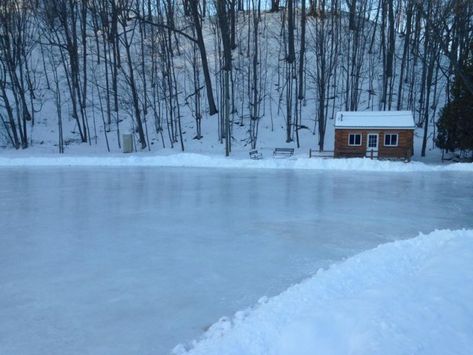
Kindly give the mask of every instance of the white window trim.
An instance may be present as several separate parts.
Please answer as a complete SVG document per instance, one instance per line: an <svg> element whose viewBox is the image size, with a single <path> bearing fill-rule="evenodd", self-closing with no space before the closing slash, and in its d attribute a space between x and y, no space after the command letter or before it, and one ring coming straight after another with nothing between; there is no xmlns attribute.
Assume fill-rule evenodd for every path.
<svg viewBox="0 0 473 355"><path fill-rule="evenodd" d="M386 147L398 147L399 145L399 133L385 133L384 136L384 140L383 145ZM394 146L393 144L387 145L386 142L386 136L389 135L395 135L397 136L396 143Z"/></svg>
<svg viewBox="0 0 473 355"><path fill-rule="evenodd" d="M362 134L360 133L349 133L348 136L348 146L361 146L362 144ZM352 135L356 135L354 136L359 135L360 137L360 144L350 144L350 136ZM354 141L356 142L356 138Z"/></svg>

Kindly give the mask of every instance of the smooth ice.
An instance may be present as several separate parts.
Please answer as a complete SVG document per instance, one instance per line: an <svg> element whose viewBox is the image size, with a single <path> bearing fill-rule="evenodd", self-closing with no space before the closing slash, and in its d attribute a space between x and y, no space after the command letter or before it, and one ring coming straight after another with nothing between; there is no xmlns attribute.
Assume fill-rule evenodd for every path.
<svg viewBox="0 0 473 355"><path fill-rule="evenodd" d="M310 275L318 269L384 242L411 237L440 228L456 229L473 226L473 184L469 173L378 173L195 169L175 168L2 168L0 175L0 354L51 355L75 354L118 355L166 354L177 344L196 338L215 321L254 304L261 296L273 296Z"/></svg>

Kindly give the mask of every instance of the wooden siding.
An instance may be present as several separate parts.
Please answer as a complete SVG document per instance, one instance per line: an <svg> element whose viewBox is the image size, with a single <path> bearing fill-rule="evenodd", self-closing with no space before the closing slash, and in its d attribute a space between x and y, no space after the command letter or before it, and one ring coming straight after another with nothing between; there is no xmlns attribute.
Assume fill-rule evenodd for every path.
<svg viewBox="0 0 473 355"><path fill-rule="evenodd" d="M409 159L413 154L413 130L393 129L335 129L335 138L334 157L364 157L367 152L367 137L369 133L375 133L379 134L378 151L378 158ZM388 147L384 146L384 138L385 134L398 134L398 146L394 147ZM348 146L349 133L362 134L361 146Z"/></svg>

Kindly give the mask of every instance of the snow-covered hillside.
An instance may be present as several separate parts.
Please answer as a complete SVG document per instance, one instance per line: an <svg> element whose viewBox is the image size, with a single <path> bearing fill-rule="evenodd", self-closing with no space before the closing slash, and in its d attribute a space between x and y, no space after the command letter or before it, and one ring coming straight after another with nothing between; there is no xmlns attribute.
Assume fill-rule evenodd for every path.
<svg viewBox="0 0 473 355"><path fill-rule="evenodd" d="M326 118L325 150L333 150L333 118L336 111L356 108L360 110L401 109L412 110L419 125L423 122L426 110L429 118L427 155L438 162L439 152L434 147L434 124L439 110L446 98L445 88L446 82L440 67L445 61L441 58L429 91L431 103L425 108L421 94L424 84L422 53L415 54L413 49L407 53L405 77L400 83L399 74L390 79L389 107L384 107L383 96L384 59L381 47L381 28L374 11L363 10L364 17L359 20L363 30L358 34L349 29L348 17L343 6L341 15L328 15L323 21L314 17L308 17L307 25L304 79L304 99L296 105L296 99L291 100L293 107L288 111L285 59L287 55L287 39L281 30L286 24L285 12L273 13L262 12L259 22L258 76L259 96L257 148L270 150L276 147L297 147L296 139L286 144L287 116L289 111L301 120L290 129L299 136L300 153L319 146L320 136L319 108L324 106ZM136 115L134 111L126 52L121 48L122 67L118 70L117 102L109 98L114 92L110 86L113 52L109 43L101 44L102 38L96 36L92 27L88 31L86 47L79 49L79 55L87 47L86 66L87 82L77 84L87 96L82 115L87 121L88 143L80 143L78 121L74 118L69 81L65 73L70 64L67 56L56 42L49 44L51 40L47 27L42 31L33 31L27 57L35 93L28 104L34 117L34 124L26 122L30 153L57 153L61 132L66 153L77 154L117 153L121 151L119 144L123 134L134 134L135 149L139 150ZM163 45L160 31L146 24L142 29L136 21L128 19L127 30L136 35L130 37L132 66L136 72L136 87L148 145L145 150L156 152L184 150L191 153L221 154L225 151L221 139L221 114L209 116L207 99L203 93L196 104L194 65L199 73L199 88L203 91L202 64L191 42L180 36L170 37L175 48L171 58L166 58L154 47ZM254 18L251 10L236 13L236 47L233 51L232 134L232 154L247 153L251 145L250 129L253 121L252 82L254 74L251 69L255 47L252 36ZM217 19L212 14L203 19L203 28L214 94L220 106L222 80ZM396 23L394 67L395 73L400 74L404 50L405 22L400 18ZM325 101L320 103L320 64L322 59L333 66L326 70L327 89ZM1 145L11 150L10 138L5 132L7 112L0 106L5 125L0 125ZM175 25L194 37L188 25L189 19L176 12ZM202 115L202 139L196 139L196 125L197 105ZM424 132L421 128L416 133L415 158L419 158L421 142ZM41 28L45 26L41 7L32 22ZM298 46L301 36L299 8L296 12L296 41ZM168 59L172 68L173 82L167 82L168 75L163 71ZM122 47L125 28L121 26L120 43ZM295 62L300 60L298 48ZM320 45L326 46L321 53ZM321 32L326 36L321 40Z"/></svg>

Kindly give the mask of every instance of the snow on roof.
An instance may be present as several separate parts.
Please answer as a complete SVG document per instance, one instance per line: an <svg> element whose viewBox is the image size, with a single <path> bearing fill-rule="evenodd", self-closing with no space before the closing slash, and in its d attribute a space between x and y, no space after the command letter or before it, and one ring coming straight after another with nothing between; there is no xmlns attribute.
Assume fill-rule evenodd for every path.
<svg viewBox="0 0 473 355"><path fill-rule="evenodd" d="M415 129L415 124L412 112L408 111L355 111L351 112L346 111L336 113L335 128L392 128Z"/></svg>

